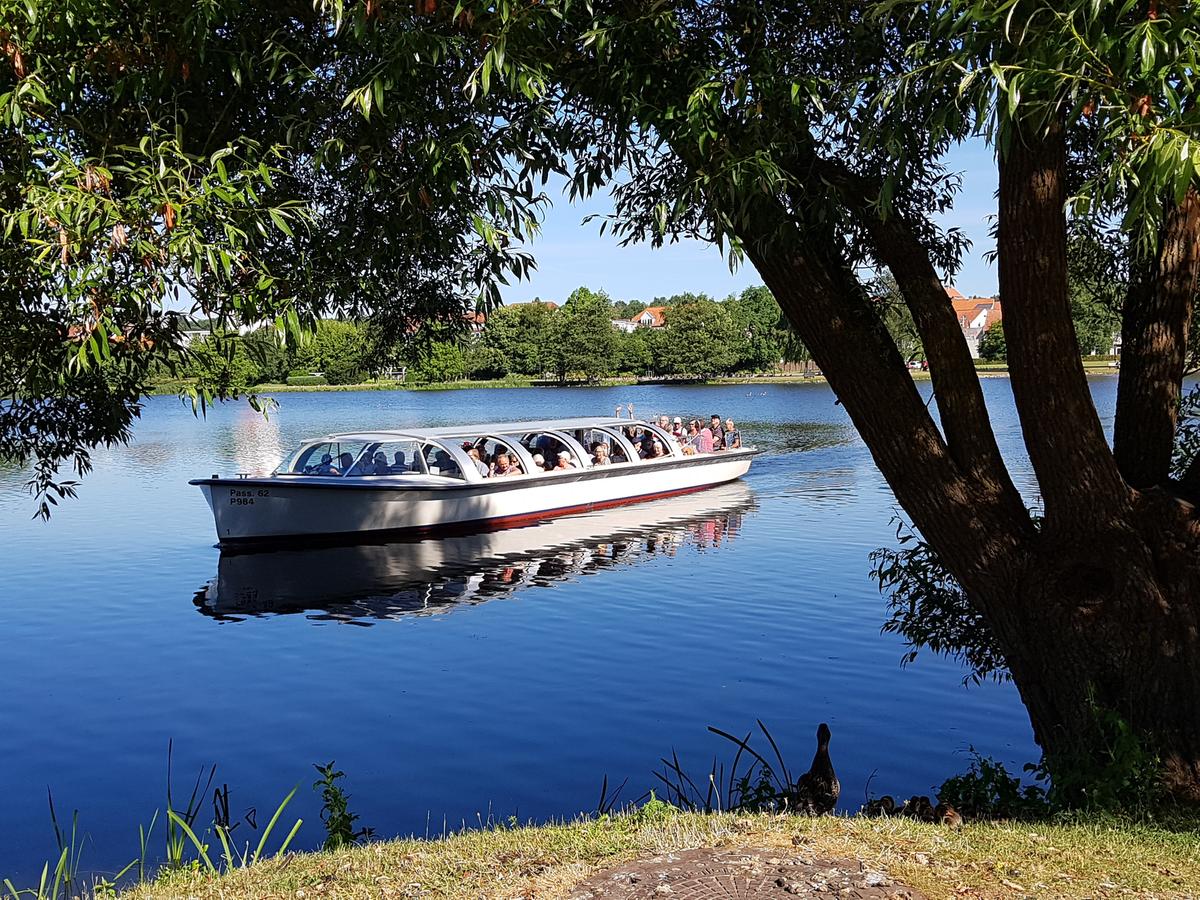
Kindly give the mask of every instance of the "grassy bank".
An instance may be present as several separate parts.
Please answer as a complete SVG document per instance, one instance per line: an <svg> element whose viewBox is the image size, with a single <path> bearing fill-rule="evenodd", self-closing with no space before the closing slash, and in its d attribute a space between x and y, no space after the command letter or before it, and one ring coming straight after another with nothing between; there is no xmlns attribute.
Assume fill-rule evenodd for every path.
<svg viewBox="0 0 1200 900"><path fill-rule="evenodd" d="M194 872L172 872L125 895L130 900L229 900L265 897L332 900L342 898L389 897L566 897L575 885L597 871L639 856L699 847L771 847L823 857L853 858L935 898L1187 896L1200 892L1200 835L1193 830L1110 823L1064 825L972 824L958 831L905 819L798 818L765 816L706 816L668 812L647 817L644 813L556 826L470 831L433 841L405 840L375 843L333 852L294 855L215 878Z"/></svg>

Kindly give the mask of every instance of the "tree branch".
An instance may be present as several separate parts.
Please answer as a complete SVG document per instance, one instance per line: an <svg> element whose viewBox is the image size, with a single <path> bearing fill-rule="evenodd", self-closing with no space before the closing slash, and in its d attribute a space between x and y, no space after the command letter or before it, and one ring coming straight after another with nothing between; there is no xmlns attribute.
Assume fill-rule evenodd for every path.
<svg viewBox="0 0 1200 900"><path fill-rule="evenodd" d="M1012 123L1011 143L999 159L999 210L997 240L1000 295L1003 302L1010 377L1026 446L1045 501L1046 528L1089 520L1098 515L1114 518L1129 509L1130 497L1106 441L1085 376L1071 317L1067 285L1065 199L1065 143L1060 126L1043 136L1025 133Z"/></svg>
<svg viewBox="0 0 1200 900"><path fill-rule="evenodd" d="M964 474L968 474L981 490L989 490L1009 504L1025 509L998 448L973 360L948 295L930 259L929 252L897 212L883 218L874 204L875 191L838 162L822 161L822 175L841 187L849 208L870 234L878 258L892 273L919 333L926 353L940 418L951 456Z"/></svg>
<svg viewBox="0 0 1200 900"><path fill-rule="evenodd" d="M830 258L816 239L810 243L772 200L749 203L741 234L746 252L833 388L902 506L968 591L983 591L996 572L1010 563L1017 546L1034 533L1024 506L1003 502L998 493L982 490L955 465L946 445L889 335L845 260Z"/></svg>
<svg viewBox="0 0 1200 900"><path fill-rule="evenodd" d="M1167 203L1156 257L1147 267L1150 271L1132 279L1122 319L1122 353L1114 432L1114 455L1123 477L1135 489L1164 483L1169 473L1186 358L1189 322L1200 269L1200 194L1191 188L1181 203Z"/></svg>

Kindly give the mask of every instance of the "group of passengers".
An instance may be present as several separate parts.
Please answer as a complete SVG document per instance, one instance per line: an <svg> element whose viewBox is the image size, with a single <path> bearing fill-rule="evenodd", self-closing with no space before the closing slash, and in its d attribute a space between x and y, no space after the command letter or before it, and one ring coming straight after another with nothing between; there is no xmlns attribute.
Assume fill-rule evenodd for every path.
<svg viewBox="0 0 1200 900"><path fill-rule="evenodd" d="M726 419L723 426L720 415L713 414L707 425L695 417L685 424L680 416L659 415L656 423L659 431L668 433L685 455L716 452L742 448L741 436L732 419ZM637 450L640 458L649 459L670 455L656 431L650 431L639 426L626 426L625 431Z"/></svg>
<svg viewBox="0 0 1200 900"><path fill-rule="evenodd" d="M720 415L712 414L708 424L694 418L685 424L680 416L661 415L657 419L657 430L633 423L621 429L635 450L637 460L651 460L671 456L672 452L663 436L667 434L685 456L738 449L742 446L740 433L731 419L726 419L723 426ZM420 471L418 459L409 461L403 451L396 451L390 461L384 451L378 449L369 457L365 457L356 466L353 454L342 451L335 461L330 453L322 454L320 465L305 467L306 474L368 476L407 474ZM482 478L493 478L527 474L518 455L499 447L489 454L486 437L473 441L464 441L461 446ZM544 437L524 446L531 456L533 466L530 473L578 469L571 451L558 441ZM619 445L615 449L608 441L598 440L590 445L591 465L602 466L628 461ZM456 474L459 468L449 453L440 448L433 451L425 461L429 474Z"/></svg>
<svg viewBox="0 0 1200 900"><path fill-rule="evenodd" d="M489 455L487 451L485 438L474 442L463 441L462 448L474 464L480 476L485 478L506 477L527 474L519 458L513 453L500 449ZM543 446L535 442L525 446L531 456L533 466L530 474L549 471L573 469L577 468L570 451L564 448L555 451L553 447Z"/></svg>

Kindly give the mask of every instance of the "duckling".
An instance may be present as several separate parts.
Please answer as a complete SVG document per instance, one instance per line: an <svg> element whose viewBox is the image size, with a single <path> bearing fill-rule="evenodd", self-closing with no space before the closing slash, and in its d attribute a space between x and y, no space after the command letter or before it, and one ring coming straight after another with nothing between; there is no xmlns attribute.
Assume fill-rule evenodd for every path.
<svg viewBox="0 0 1200 900"><path fill-rule="evenodd" d="M926 822L933 822L935 819L934 808L928 796L917 796L915 795L903 804L902 815L917 819Z"/></svg>
<svg viewBox="0 0 1200 900"><path fill-rule="evenodd" d="M829 755L829 744L831 737L831 732L827 723L821 723L816 732L818 746L809 771L801 776L785 795L789 808L798 813L816 815L832 812L836 805L840 792L840 785Z"/></svg>
<svg viewBox="0 0 1200 900"><path fill-rule="evenodd" d="M940 801L934 809L934 820L938 823L954 829L963 828L964 820L960 813L949 804Z"/></svg>
<svg viewBox="0 0 1200 900"><path fill-rule="evenodd" d="M896 804L894 798L889 795L885 795L880 798L869 800L865 806L864 811L865 815L869 817L876 817L891 816L895 814L897 810Z"/></svg>

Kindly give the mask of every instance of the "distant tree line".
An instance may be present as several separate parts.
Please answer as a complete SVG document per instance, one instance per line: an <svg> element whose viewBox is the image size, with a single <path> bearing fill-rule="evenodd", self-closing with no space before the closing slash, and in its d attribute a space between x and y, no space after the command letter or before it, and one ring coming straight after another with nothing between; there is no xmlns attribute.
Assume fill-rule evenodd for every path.
<svg viewBox="0 0 1200 900"><path fill-rule="evenodd" d="M311 339L291 348L282 344L268 327L240 337L204 338L193 345L188 364L178 374L211 389L237 393L262 384L305 383L352 384L380 375L388 360L406 366L411 382L443 382L467 378L486 380L515 376L555 378L560 381L592 381L616 375L709 376L774 369L781 361L804 361L807 353L782 322L779 308L767 289L759 285L719 302L704 294L683 294L656 299L652 305L666 307L663 327L621 331L612 323L635 316L647 307L639 302L612 303L607 294L580 287L560 307L537 301L498 308L489 315L481 334L457 334L398 345L383 345L370 327L347 321L322 320Z"/></svg>
<svg viewBox="0 0 1200 900"><path fill-rule="evenodd" d="M369 329L352 321L322 320L307 340L290 346L281 341L276 331L267 327L239 336L211 336L198 339L191 347L186 364L173 374L194 380L204 388L236 394L261 384L306 383L347 384L359 383L378 373L371 361L377 356Z"/></svg>
<svg viewBox="0 0 1200 900"><path fill-rule="evenodd" d="M765 287L757 286L719 302L704 294L683 294L654 300L653 306L664 306L664 326L623 331L613 326L615 320L632 318L648 307L640 302L613 303L606 293L580 287L558 308L537 301L499 308L490 315L484 333L474 342L459 345L463 376L477 378L496 378L508 375L549 376L561 381L592 380L615 375L709 376L774 369L781 361L800 361L807 358L803 348L782 321L778 305Z"/></svg>
<svg viewBox="0 0 1200 900"><path fill-rule="evenodd" d="M285 346L270 328L235 337L201 339L181 374L209 389L237 393L262 384L355 384L380 375L393 364L407 367L409 382L428 383L467 379L492 380L512 376L553 378L561 382L592 381L619 375L704 377L774 370L781 362L804 362L809 356L782 318L777 304L767 287L755 285L720 302L703 293L684 293L643 301L612 301L605 292L578 287L561 306L540 301L498 307L489 315L480 334L454 333L399 344L386 342L369 326L349 321L321 320L313 336L296 346ZM1072 312L1083 355L1107 354L1120 321L1111 296L1080 278L1072 283ZM908 363L925 359L921 337L893 279L884 275L866 285L899 351ZM1004 361L1006 355L1002 324L996 323L980 341L980 356L986 360ZM620 331L613 321L631 320L650 307L663 307L664 325Z"/></svg>

